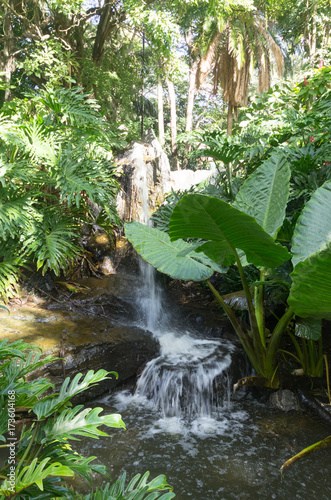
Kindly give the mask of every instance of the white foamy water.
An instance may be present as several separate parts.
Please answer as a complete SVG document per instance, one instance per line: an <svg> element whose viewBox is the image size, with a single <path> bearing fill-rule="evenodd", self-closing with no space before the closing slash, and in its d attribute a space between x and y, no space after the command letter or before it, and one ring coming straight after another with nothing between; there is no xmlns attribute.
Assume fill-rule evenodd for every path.
<svg viewBox="0 0 331 500"><path fill-rule="evenodd" d="M157 282L154 268L140 258L140 271L142 279L142 285L137 291L137 306L141 314L140 326L144 327L153 333L160 343L160 356L154 359L147 364L137 383L136 391L130 402L135 403L148 401L148 405L161 413L162 417L178 429L182 425L175 419L193 419L203 417L210 417L221 408L229 405L231 385L228 373L234 348L230 343L219 339L215 340L199 339L188 332L176 332L167 330L169 322L169 318L163 306L162 290ZM139 197L141 211L139 215L139 221L148 225L150 221L147 181L147 171L141 149L137 148L135 156L136 173L135 177L136 191ZM172 320L176 325L176 318Z"/></svg>
<svg viewBox="0 0 331 500"><path fill-rule="evenodd" d="M196 339L187 334L179 337L169 331L159 337L161 348L161 355L148 363L137 383L136 393L152 401L157 409L161 410L163 417L190 417L211 415L214 409L224 405L228 401L229 385L229 380L226 373L231 364L231 353L233 349L232 344L223 341L213 340Z"/></svg>

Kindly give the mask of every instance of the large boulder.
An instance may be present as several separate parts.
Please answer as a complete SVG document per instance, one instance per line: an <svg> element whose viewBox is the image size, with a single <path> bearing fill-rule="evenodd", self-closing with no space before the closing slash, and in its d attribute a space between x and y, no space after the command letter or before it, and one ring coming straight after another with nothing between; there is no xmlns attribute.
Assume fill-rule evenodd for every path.
<svg viewBox="0 0 331 500"><path fill-rule="evenodd" d="M159 205L163 202L165 193L169 192L171 188L170 173L170 164L168 158L154 134L151 132L145 137L143 142L135 142L125 153L122 157L117 159L116 164L122 167L123 175L120 180L121 191L118 197L117 203L118 213L123 221L138 220L136 221L146 222L146 211L150 214L154 212Z"/></svg>

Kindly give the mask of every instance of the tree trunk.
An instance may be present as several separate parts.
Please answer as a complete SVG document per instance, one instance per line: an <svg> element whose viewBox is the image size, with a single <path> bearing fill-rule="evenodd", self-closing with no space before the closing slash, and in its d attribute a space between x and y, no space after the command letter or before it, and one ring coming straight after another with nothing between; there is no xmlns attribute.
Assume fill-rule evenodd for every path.
<svg viewBox="0 0 331 500"><path fill-rule="evenodd" d="M163 91L161 75L161 63L159 60L159 64L158 85L158 123L159 141L162 147L163 147L165 142L164 133L164 119L163 98Z"/></svg>
<svg viewBox="0 0 331 500"><path fill-rule="evenodd" d="M180 170L178 159L177 136L177 127L176 104L176 99L175 90L173 82L166 76L166 81L168 89L170 109L170 117L171 139L171 164L173 170Z"/></svg>
<svg viewBox="0 0 331 500"><path fill-rule="evenodd" d="M11 76L15 66L14 62L15 60L13 56L14 46L14 36L12 27L12 23L11 14L9 8L5 7L4 11L3 22L3 30L4 38L2 60L1 69L4 73L4 78L6 85L4 97L4 101L8 101L10 97L10 88Z"/></svg>
<svg viewBox="0 0 331 500"><path fill-rule="evenodd" d="M193 130L193 115L194 101L197 88L196 83L196 77L198 66L198 60L193 61L190 69L189 78L189 84L187 104L186 117L186 121L185 132L189 132Z"/></svg>
<svg viewBox="0 0 331 500"><path fill-rule="evenodd" d="M230 135L232 134L233 120L233 115L232 111L233 107L230 101L228 103L227 126L227 134Z"/></svg>

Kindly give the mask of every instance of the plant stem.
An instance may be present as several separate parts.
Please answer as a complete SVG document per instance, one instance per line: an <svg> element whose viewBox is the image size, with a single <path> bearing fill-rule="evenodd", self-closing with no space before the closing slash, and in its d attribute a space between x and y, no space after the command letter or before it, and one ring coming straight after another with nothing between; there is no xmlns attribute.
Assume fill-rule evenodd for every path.
<svg viewBox="0 0 331 500"><path fill-rule="evenodd" d="M244 348L247 355L256 371L258 371L259 364L255 354L251 339L249 337L247 332L241 324L240 324L231 308L227 305L222 297L212 284L207 279L207 284L217 300L221 305L223 309L227 315L236 333Z"/></svg>
<svg viewBox="0 0 331 500"><path fill-rule="evenodd" d="M270 342L267 349L266 358L266 373L272 375L274 370L275 358L276 352L278 348L281 338L288 325L289 321L290 321L294 314L293 308L289 307L288 309L280 319L274 329L271 338Z"/></svg>
<svg viewBox="0 0 331 500"><path fill-rule="evenodd" d="M27 458L35 439L39 425L39 422L37 422L35 427L34 432L32 436L29 444L24 453L22 458L19 463L16 469L16 476L18 476L18 472L21 466L23 466L25 459Z"/></svg>
<svg viewBox="0 0 331 500"><path fill-rule="evenodd" d="M232 252L233 251L235 256L239 272L242 283L246 298L247 302L249 315L250 319L251 327L253 331L257 329L257 323L254 308L253 302L251 296L250 290L242 267L240 259L236 250L233 246L232 248Z"/></svg>
<svg viewBox="0 0 331 500"><path fill-rule="evenodd" d="M255 287L254 300L255 298L255 311L258 328L262 344L265 350L266 349L265 328L265 324L264 305L263 301L264 297L264 288L263 284ZM265 275L264 271L260 271L260 282L265 282Z"/></svg>
<svg viewBox="0 0 331 500"><path fill-rule="evenodd" d="M236 260L239 272L241 279L247 302L252 335L253 343L254 355L257 361L257 368L254 366L256 368L259 375L266 376L265 371L265 349L261 340L260 334L256 317L253 303L250 291L244 272L240 259L236 250L234 247L232 247Z"/></svg>
<svg viewBox="0 0 331 500"><path fill-rule="evenodd" d="M324 358L326 371L327 389L328 393L329 403L331 406L331 398L330 387L329 374L328 361L327 356L328 355L324 354Z"/></svg>

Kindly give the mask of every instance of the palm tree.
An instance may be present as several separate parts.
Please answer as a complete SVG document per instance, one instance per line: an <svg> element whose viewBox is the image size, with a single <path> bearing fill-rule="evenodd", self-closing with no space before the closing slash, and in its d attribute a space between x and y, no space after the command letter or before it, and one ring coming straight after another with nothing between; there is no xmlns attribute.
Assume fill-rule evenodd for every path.
<svg viewBox="0 0 331 500"><path fill-rule="evenodd" d="M247 105L248 92L252 69L257 68L259 75L259 85L257 90L261 93L267 91L270 87L272 56L276 65L279 77L283 75L284 61L281 49L266 28L262 13L241 11L232 13L229 17L218 18L218 22L211 25L209 36L205 34L205 38L209 37L209 43L205 44L205 50L198 63L195 84L196 92L212 72L215 94L221 85L223 92L223 100L228 103L227 131L230 136L232 131L233 119L236 119L238 107Z"/></svg>

